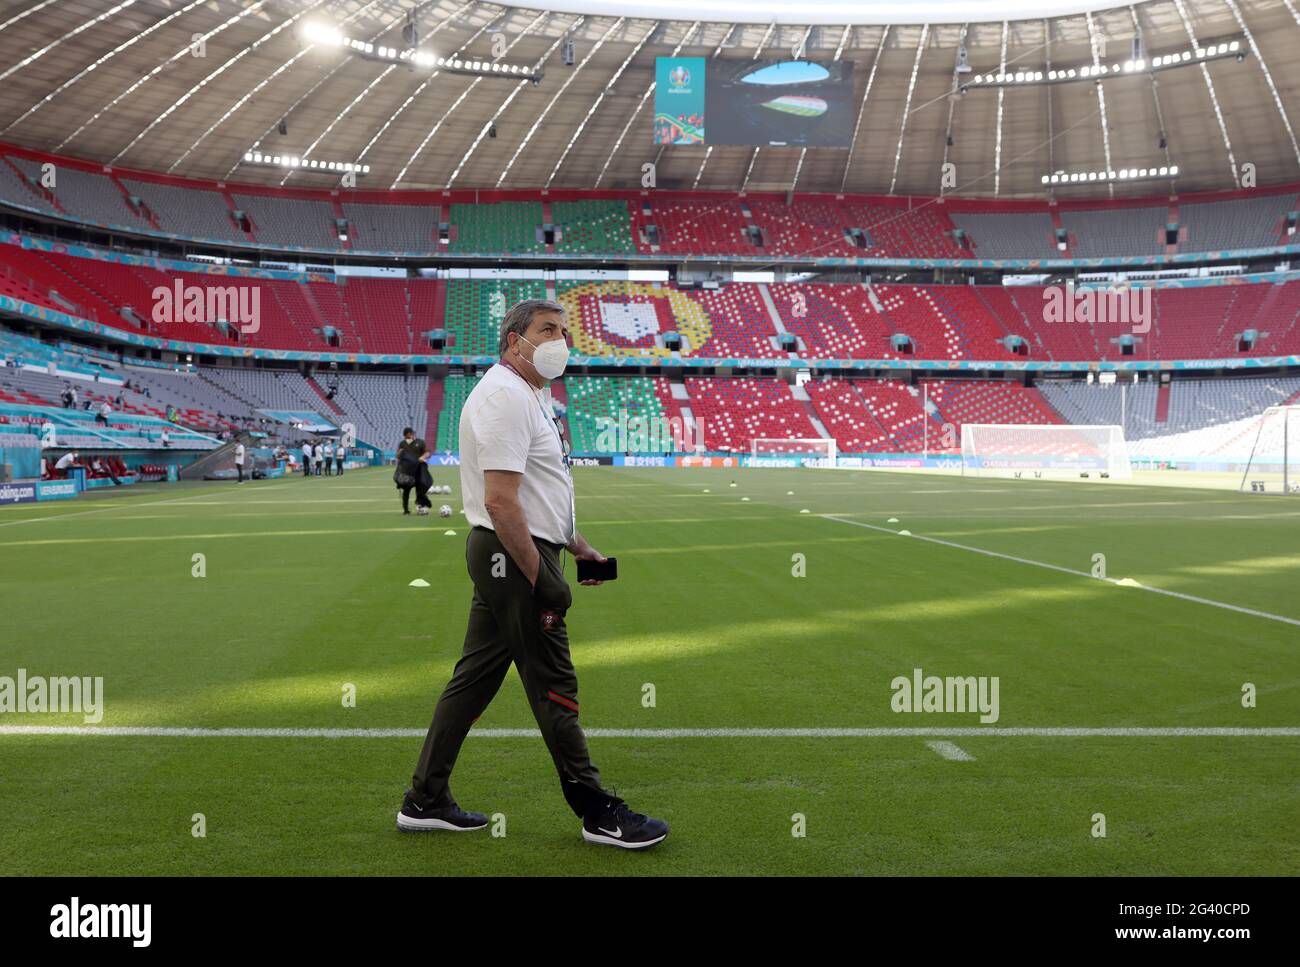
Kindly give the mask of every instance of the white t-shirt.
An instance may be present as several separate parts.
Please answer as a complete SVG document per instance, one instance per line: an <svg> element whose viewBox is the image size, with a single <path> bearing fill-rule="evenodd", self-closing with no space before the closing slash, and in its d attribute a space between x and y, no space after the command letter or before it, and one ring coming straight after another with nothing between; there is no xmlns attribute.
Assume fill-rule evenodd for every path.
<svg viewBox="0 0 1300 967"><path fill-rule="evenodd" d="M312 450L310 443L304 443L302 447L302 454L305 459L310 459Z"/></svg>
<svg viewBox="0 0 1300 967"><path fill-rule="evenodd" d="M237 445L235 452L235 463L242 465L245 460L245 448L242 443Z"/></svg>
<svg viewBox="0 0 1300 967"><path fill-rule="evenodd" d="M56 469L61 470L66 470L72 466L74 462L74 455L71 453L67 453L59 458L55 465Z"/></svg>
<svg viewBox="0 0 1300 967"><path fill-rule="evenodd" d="M321 444L316 444L314 450L314 458L315 462L320 462L322 459L322 448Z"/></svg>
<svg viewBox="0 0 1300 967"><path fill-rule="evenodd" d="M332 458L333 454L333 446L330 444L326 444L324 448L324 455L326 459Z"/></svg>
<svg viewBox="0 0 1300 967"><path fill-rule="evenodd" d="M465 517L470 525L493 528L485 503L485 470L503 470L523 473L518 495L532 535L543 540L566 545L572 542L576 528L572 479L564 460L559 430L551 416L549 390L538 391L512 370L500 364L491 367L465 401L459 424L460 476Z"/></svg>

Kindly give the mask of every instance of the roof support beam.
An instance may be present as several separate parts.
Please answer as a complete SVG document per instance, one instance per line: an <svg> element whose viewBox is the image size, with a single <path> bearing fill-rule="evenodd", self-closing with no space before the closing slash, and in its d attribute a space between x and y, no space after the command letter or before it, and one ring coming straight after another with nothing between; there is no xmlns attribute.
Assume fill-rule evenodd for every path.
<svg viewBox="0 0 1300 967"><path fill-rule="evenodd" d="M146 74L139 78L92 115L69 135L53 148L53 152L58 153L74 140L88 127L123 100L183 57L189 56L194 42L190 42L181 48L167 59L157 64ZM257 2L241 10L199 37L199 42L205 43L213 37L244 19L257 13L268 0L257 0Z"/></svg>
<svg viewBox="0 0 1300 967"><path fill-rule="evenodd" d="M1199 66L1211 100L1227 156L1234 185L1239 188L1240 182L1236 161L1212 80L1206 65L1203 61ZM1173 0L1178 11L1188 37L1193 48L1200 46L1182 0Z"/></svg>
<svg viewBox="0 0 1300 967"><path fill-rule="evenodd" d="M851 25L846 24L843 28L835 51L832 58L833 62L837 62L841 59L843 51L851 31ZM801 147L794 174L788 190L792 192L796 189L808 149L806 147Z"/></svg>
<svg viewBox="0 0 1300 967"><path fill-rule="evenodd" d="M910 76L903 110L900 122L900 127L889 191L890 196L894 193L911 103L920 64L928 34L929 25L925 23L922 27Z"/></svg>
<svg viewBox="0 0 1300 967"><path fill-rule="evenodd" d="M545 187L549 188L570 151L607 94L642 48L661 25L661 21L654 21L648 31L634 47L607 82L589 108L583 118L574 131L546 181Z"/></svg>
<svg viewBox="0 0 1300 967"><path fill-rule="evenodd" d="M841 179L840 193L844 193L865 109L868 102L876 74L890 31L890 25L884 25L877 48L857 116Z"/></svg>
<svg viewBox="0 0 1300 967"><path fill-rule="evenodd" d="M998 92L996 130L995 137L994 183L994 197L1000 194L1001 164L1002 132L1004 109L1004 99L1005 89L1000 87ZM1005 19L1002 23L1002 28L1000 48L999 73L1006 73L1006 55L1009 25Z"/></svg>
<svg viewBox="0 0 1300 967"><path fill-rule="evenodd" d="M1104 157L1105 171L1113 170L1105 96L1103 84L1100 80L1095 80L1094 84L1098 100ZM1089 35L1094 67L1100 66L1100 43L1093 18L1090 12L1085 13ZM1107 182L1108 196L1114 197L1114 182Z"/></svg>
<svg viewBox="0 0 1300 967"><path fill-rule="evenodd" d="M750 159L740 186L742 192L746 189L758 155L761 148L755 145ZM752 60L757 60L765 47L776 25L773 21L768 27L753 56ZM811 26L807 26L801 45L806 42L808 36L811 31Z"/></svg>
<svg viewBox="0 0 1300 967"><path fill-rule="evenodd" d="M656 81L652 79L640 99L636 108L629 117L620 134L614 143L592 187L599 187L613 159L623 142L630 128L656 88ZM675 47L670 56L677 56L702 23L698 20L693 23L681 40Z"/></svg>
<svg viewBox="0 0 1300 967"><path fill-rule="evenodd" d="M1246 37L1250 45L1255 58L1259 65L1270 91L1297 158L1297 163L1300 164L1300 147L1297 143L1297 139L1271 74L1252 33L1241 14L1235 0L1225 0ZM1300 25L1300 17L1296 22ZM1295 10L1291 11L1295 17Z"/></svg>
<svg viewBox="0 0 1300 967"><path fill-rule="evenodd" d="M713 146L708 144L692 185L693 189L699 186L704 170L713 151ZM716 58L720 52L724 49L727 42L736 28L736 24L731 24L723 38L712 53L711 58ZM665 148L661 147L656 157L656 166Z"/></svg>
<svg viewBox="0 0 1300 967"><path fill-rule="evenodd" d="M426 134L421 142L407 160L390 186L390 190L395 189L405 176L407 172L451 114L452 114L484 78L476 76L471 82ZM507 48L507 53L538 23L548 15L542 10L515 38ZM458 53L463 53L476 39L493 27L496 21L488 21L463 44L458 49ZM527 81L520 80L499 110L503 110ZM540 60L545 60L559 45L562 39L562 34L548 49ZM399 112L427 85L422 86L399 108ZM429 77L430 82L439 75L440 70ZM570 28L582 22L583 18L579 18ZM462 166L469 152L462 157Z"/></svg>
<svg viewBox="0 0 1300 967"><path fill-rule="evenodd" d="M280 23L251 44L229 58L218 68L210 72L198 83L193 86L183 95L173 102L152 121L110 160L110 164L115 164L155 128L213 80L224 73L246 56L294 25L297 21L323 4L326 0L315 0Z"/></svg>
<svg viewBox="0 0 1300 967"><path fill-rule="evenodd" d="M625 23L626 18L620 16L604 33L579 64L570 71L568 76L543 110L534 121L501 172L496 182L496 187L501 187L515 162L528 145L534 135L556 103L563 97L564 93L612 34Z"/></svg>
<svg viewBox="0 0 1300 967"><path fill-rule="evenodd" d="M114 57L147 37L173 20L204 4L208 0L191 0L188 4L172 12L142 31L132 36L95 60L31 106L27 111L0 130L0 134L6 133L46 105L56 97Z"/></svg>

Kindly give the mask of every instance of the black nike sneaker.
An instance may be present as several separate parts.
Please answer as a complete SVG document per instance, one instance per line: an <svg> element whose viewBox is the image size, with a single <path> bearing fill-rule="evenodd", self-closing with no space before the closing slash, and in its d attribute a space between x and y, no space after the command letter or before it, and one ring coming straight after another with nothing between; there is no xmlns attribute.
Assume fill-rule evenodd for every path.
<svg viewBox="0 0 1300 967"><path fill-rule="evenodd" d="M614 800L606 808L588 815L584 821L583 838L588 842L608 845L629 849L644 849L652 847L664 840L670 829L664 821L633 812L622 800Z"/></svg>
<svg viewBox="0 0 1300 967"><path fill-rule="evenodd" d="M397 829L410 832L439 830L466 831L485 828L488 824L488 816L478 813L466 812L453 802L450 806L434 808L417 806L408 792L396 817Z"/></svg>

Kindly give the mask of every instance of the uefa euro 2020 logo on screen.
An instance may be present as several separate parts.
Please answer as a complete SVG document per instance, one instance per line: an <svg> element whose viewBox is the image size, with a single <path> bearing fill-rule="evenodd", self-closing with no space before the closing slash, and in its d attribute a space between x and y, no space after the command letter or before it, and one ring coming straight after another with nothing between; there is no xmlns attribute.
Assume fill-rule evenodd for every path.
<svg viewBox="0 0 1300 967"><path fill-rule="evenodd" d="M679 91L684 88L688 88L691 81L691 75L689 70L684 66L679 64L673 67L669 75L669 79L674 91Z"/></svg>

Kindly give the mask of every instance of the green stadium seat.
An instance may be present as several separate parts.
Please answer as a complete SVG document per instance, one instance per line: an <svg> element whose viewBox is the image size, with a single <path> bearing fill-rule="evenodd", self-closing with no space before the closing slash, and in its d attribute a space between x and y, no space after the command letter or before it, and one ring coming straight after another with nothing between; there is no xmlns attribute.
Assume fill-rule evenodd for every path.
<svg viewBox="0 0 1300 967"><path fill-rule="evenodd" d="M631 233L631 222L626 200L581 200L577 201L558 201L551 204L551 217L560 232L554 249L561 253L604 253L629 254L637 252Z"/></svg>
<svg viewBox="0 0 1300 967"><path fill-rule="evenodd" d="M545 253L545 244L538 238L538 230L543 222L543 207L540 201L530 202L506 202L490 204L451 204L449 217L455 231L449 246L450 252L480 254L512 254Z"/></svg>

